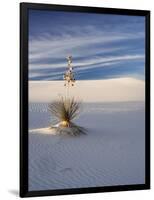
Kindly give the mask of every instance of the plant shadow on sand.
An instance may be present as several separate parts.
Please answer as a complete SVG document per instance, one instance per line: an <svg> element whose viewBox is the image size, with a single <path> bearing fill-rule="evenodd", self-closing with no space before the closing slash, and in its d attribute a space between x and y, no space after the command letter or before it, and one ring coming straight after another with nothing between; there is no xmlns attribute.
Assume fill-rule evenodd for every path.
<svg viewBox="0 0 154 200"><path fill-rule="evenodd" d="M54 101L50 103L48 107L50 112L54 118L54 124L56 125L51 125L51 127L50 128L55 130L55 133L59 135L68 135L75 136L88 133L87 132L87 130L85 128L78 125L71 121L79 115L79 114L81 106L81 101L77 101L73 98L61 97L60 100Z"/></svg>

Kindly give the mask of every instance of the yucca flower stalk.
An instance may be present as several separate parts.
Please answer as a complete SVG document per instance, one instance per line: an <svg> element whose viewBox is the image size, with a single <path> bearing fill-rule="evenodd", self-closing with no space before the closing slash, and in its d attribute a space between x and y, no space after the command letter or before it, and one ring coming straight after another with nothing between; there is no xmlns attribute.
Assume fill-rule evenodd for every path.
<svg viewBox="0 0 154 200"><path fill-rule="evenodd" d="M54 101L53 102L49 104L49 110L54 118L56 119L56 123L58 123L58 125L56 129L58 135L59 134L63 134L74 135L85 134L86 132L86 130L84 128L77 125L72 121L79 115L79 114L81 106L81 101L76 101L73 97L71 98L65 97L61 97L60 100Z"/></svg>

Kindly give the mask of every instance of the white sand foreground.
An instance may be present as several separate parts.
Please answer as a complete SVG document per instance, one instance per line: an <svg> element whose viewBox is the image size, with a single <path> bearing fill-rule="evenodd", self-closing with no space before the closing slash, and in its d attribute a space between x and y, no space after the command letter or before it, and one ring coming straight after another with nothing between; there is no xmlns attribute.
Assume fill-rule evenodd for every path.
<svg viewBox="0 0 154 200"><path fill-rule="evenodd" d="M50 133L48 128L50 120L50 114L43 103L31 105L30 106L29 118L30 116L29 130L29 191L40 190L88 187L103 186L116 185L139 184L143 184L145 180L145 154L144 109L144 102L134 102L130 103L126 102L121 103L95 104L88 104L85 111L81 115L75 122L88 130L87 135L82 135L77 137L65 136L59 136L51 134Z"/></svg>
<svg viewBox="0 0 154 200"><path fill-rule="evenodd" d="M144 101L145 95L144 93L145 85L144 81L131 78L118 78L116 79L85 81L76 81L75 86L70 89L70 95L83 100L83 110L79 118L75 120L75 123L86 128L87 128L87 135L83 135L76 137L54 135L54 131L49 129L53 116L48 112L48 103L58 98L58 95L65 95L66 91L63 81L29 81L29 191L40 190L88 187L116 185L143 184L145 180L145 118Z"/></svg>

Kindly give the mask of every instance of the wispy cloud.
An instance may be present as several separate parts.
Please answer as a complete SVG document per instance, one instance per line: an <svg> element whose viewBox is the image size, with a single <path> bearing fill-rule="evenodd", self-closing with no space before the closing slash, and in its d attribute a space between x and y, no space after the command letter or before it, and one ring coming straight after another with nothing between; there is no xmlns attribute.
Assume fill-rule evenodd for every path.
<svg viewBox="0 0 154 200"><path fill-rule="evenodd" d="M58 24L58 17L56 26L56 18L55 21L55 26L49 29L46 32L38 31L38 33L34 35L30 33L29 38L29 69L30 71L29 76L30 80L55 80L62 79L62 75L67 66L65 61L66 56L71 54L74 60L73 62L76 72L85 72L91 70L96 69L96 70L114 66L121 66L123 63L123 70L129 66L124 64L126 63L134 66L134 70L140 64L142 69L144 66L144 61L145 57L144 52L144 30L140 28L135 32L133 30L129 30L130 23L122 23L123 27L115 26L111 19L110 24L107 24L102 27L91 25L90 22L83 24L80 26L74 24L73 19L70 23L72 22L72 26L67 25ZM136 29L137 24L135 20L134 25L134 29ZM86 73L84 73L83 79L86 77ZM117 71L120 77L120 72L118 69ZM49 26L49 21L46 26ZM31 26L30 30L34 28ZM109 69L108 73L110 73L110 67ZM65 15L64 20L65 22Z"/></svg>

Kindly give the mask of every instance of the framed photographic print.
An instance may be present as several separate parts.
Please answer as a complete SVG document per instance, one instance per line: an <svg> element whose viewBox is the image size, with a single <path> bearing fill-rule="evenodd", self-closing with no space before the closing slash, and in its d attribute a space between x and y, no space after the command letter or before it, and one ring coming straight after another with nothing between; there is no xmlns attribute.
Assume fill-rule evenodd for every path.
<svg viewBox="0 0 154 200"><path fill-rule="evenodd" d="M73 6L25 3L20 3L20 10L20 106L20 193L21 197L101 192L148 189L150 188L150 11Z"/></svg>

